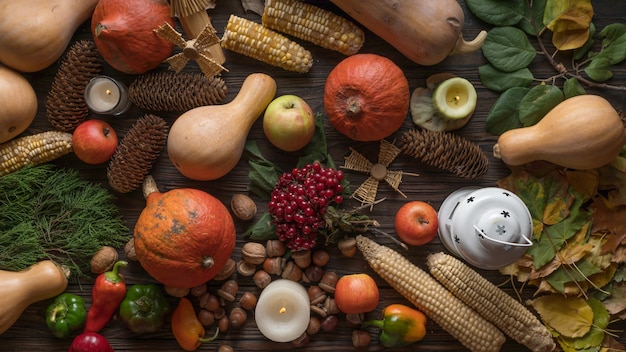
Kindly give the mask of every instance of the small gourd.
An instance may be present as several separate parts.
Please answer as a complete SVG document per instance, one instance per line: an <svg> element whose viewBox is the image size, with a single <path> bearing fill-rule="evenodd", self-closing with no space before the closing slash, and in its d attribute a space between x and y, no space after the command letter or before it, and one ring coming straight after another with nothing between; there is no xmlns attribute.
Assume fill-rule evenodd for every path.
<svg viewBox="0 0 626 352"><path fill-rule="evenodd" d="M510 130L500 135L493 149L494 156L508 165L515 166L541 160L572 169L594 169L608 164L617 157L625 142L626 132L622 120L617 112L607 100L600 96L587 94L566 99L551 110L535 125Z"/></svg>
<svg viewBox="0 0 626 352"><path fill-rule="evenodd" d="M54 63L61 57L78 27L91 17L98 0L1 0L0 5L0 13L4 14L0 25L0 62L16 70L24 72L36 72L46 68Z"/></svg>
<svg viewBox="0 0 626 352"><path fill-rule="evenodd" d="M394 62L387 58L376 54L356 54L346 58L334 67L327 77L324 92L324 107L330 123L335 129L351 139L358 141L376 141L386 138L402 126L409 110L410 96L409 84L403 72Z"/></svg>
<svg viewBox="0 0 626 352"><path fill-rule="evenodd" d="M194 188L179 188L160 193L153 178L150 174L145 180L143 191L147 204L140 214L134 228L134 244L136 256L142 267L156 280L167 286L178 288L192 288L207 282L220 272L231 256L235 246L236 237L234 221L228 209L220 200L205 192Z"/></svg>
<svg viewBox="0 0 626 352"><path fill-rule="evenodd" d="M6 67L0 65L0 144L12 139L27 129L31 124L36 116L38 104L36 93L30 83L18 72Z"/></svg>
<svg viewBox="0 0 626 352"><path fill-rule="evenodd" d="M22 271L16 272L12 271L0 270L0 296L4 302L0 307L0 335L7 330L15 323L27 307L34 303L54 297L64 292L68 285L68 281L69 271L65 268L61 267L49 260L43 260Z"/></svg>
<svg viewBox="0 0 626 352"><path fill-rule="evenodd" d="M196 180L213 180L224 176L236 166L242 155L249 130L273 99L276 93L276 81L266 74L258 73L253 73L244 80L239 92L231 102L223 105L213 105L194 108L182 114L173 124L168 134L167 149L169 158L177 169L186 177Z"/></svg>

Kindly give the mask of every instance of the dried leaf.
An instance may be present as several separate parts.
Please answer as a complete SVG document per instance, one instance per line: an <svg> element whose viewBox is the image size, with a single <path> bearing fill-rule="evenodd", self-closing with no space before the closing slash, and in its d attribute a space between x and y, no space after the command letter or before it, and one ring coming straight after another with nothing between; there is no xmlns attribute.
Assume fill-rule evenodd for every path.
<svg viewBox="0 0 626 352"><path fill-rule="evenodd" d="M593 311L589 304L582 298L576 297L563 297L562 295L553 294L542 296L532 300L530 302L533 307L538 313L543 321L560 334L564 336L574 338L583 336L590 331L594 315Z"/></svg>
<svg viewBox="0 0 626 352"><path fill-rule="evenodd" d="M593 323L589 332L582 337L573 339L563 336L558 336L557 339L561 347L566 351L570 350L575 351L587 351L594 350L600 346L603 343L605 334L605 329L609 322L609 315L605 307L596 299L591 299L587 301L593 312Z"/></svg>
<svg viewBox="0 0 626 352"><path fill-rule="evenodd" d="M593 201L594 207L592 232L608 232L609 234L607 241L603 247L603 253L615 251L616 247L626 238L626 223L622 220L626 218L626 206L622 206L612 209L608 207L603 199L597 196Z"/></svg>
<svg viewBox="0 0 626 352"><path fill-rule="evenodd" d="M544 13L544 23L553 33L552 43L560 50L569 50L582 47L588 40L590 33L590 24L594 13L592 5L590 0L548 0L546 6Z"/></svg>

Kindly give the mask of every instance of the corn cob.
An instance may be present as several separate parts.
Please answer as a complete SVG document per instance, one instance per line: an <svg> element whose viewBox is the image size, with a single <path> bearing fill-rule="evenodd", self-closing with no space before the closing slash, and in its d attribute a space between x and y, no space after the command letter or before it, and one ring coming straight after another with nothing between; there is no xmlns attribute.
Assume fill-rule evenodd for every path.
<svg viewBox="0 0 626 352"><path fill-rule="evenodd" d="M14 172L28 165L35 165L42 164L60 157L72 151L72 133L57 131L48 131L15 139L0 145L0 176Z"/></svg>
<svg viewBox="0 0 626 352"><path fill-rule="evenodd" d="M318 7L298 0L266 0L261 23L266 27L313 43L324 48L334 50L346 55L353 55L360 50L364 42L364 32L352 22L327 10Z"/></svg>
<svg viewBox="0 0 626 352"><path fill-rule="evenodd" d="M412 263L402 255L388 247L381 245L366 237L359 235L357 239L357 246L373 270L393 287L397 291L471 351L499 351L506 338L494 325L486 320L460 300L454 296L450 292L427 273Z"/></svg>
<svg viewBox="0 0 626 352"><path fill-rule="evenodd" d="M531 311L462 262L456 258L444 253L436 253L428 255L427 264L432 275L456 296L505 333L519 343L527 346L530 350L538 352L546 352L554 350L556 346L550 332Z"/></svg>
<svg viewBox="0 0 626 352"><path fill-rule="evenodd" d="M222 47L263 62L290 71L305 73L309 71L313 63L311 53L295 42L278 33L255 22L234 15L230 15L221 43Z"/></svg>

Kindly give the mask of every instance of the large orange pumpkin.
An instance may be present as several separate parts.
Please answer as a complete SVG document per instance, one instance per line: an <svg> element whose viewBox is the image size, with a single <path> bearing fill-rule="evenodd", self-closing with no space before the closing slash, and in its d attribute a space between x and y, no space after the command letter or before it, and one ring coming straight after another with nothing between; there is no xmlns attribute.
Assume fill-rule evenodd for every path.
<svg viewBox="0 0 626 352"><path fill-rule="evenodd" d="M177 288L191 288L207 282L222 270L234 250L236 238L235 225L228 209L220 200L201 190L190 188L174 189L163 193L159 192L152 177L148 176L144 184L144 194L147 202L138 219L134 229L134 242L137 259L145 270L155 279L165 285Z"/></svg>
<svg viewBox="0 0 626 352"><path fill-rule="evenodd" d="M377 141L389 136L400 128L404 122L408 112L410 100L409 84L403 72L394 62L387 58L376 54L356 54L346 58L333 68L326 80L324 95L324 107L330 122L334 128L351 139L358 141Z"/></svg>

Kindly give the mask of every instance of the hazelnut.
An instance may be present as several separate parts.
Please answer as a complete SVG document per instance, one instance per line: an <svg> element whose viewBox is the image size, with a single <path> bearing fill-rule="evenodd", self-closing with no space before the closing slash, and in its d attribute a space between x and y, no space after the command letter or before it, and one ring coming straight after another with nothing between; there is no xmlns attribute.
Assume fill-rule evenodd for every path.
<svg viewBox="0 0 626 352"><path fill-rule="evenodd" d="M214 311L213 312L216 320L220 320L221 319L226 315L226 311L224 307L220 306Z"/></svg>
<svg viewBox="0 0 626 352"><path fill-rule="evenodd" d="M297 338L296 339L292 341L292 344L297 347L301 347L306 345L308 344L310 340L309 335L305 332Z"/></svg>
<svg viewBox="0 0 626 352"><path fill-rule="evenodd" d="M164 285L165 292L169 295L170 295L174 297L183 297L188 295L191 289L187 288L178 288L166 285Z"/></svg>
<svg viewBox="0 0 626 352"><path fill-rule="evenodd" d="M324 269L322 267L315 265L311 265L305 269L303 274L307 281L312 283L319 282L321 279L324 273Z"/></svg>
<svg viewBox="0 0 626 352"><path fill-rule="evenodd" d="M235 271L236 264L234 260L235 259L229 258L228 260L220 272L213 277L213 280L220 281L228 279Z"/></svg>
<svg viewBox="0 0 626 352"><path fill-rule="evenodd" d="M244 194L234 194L231 199L231 209L236 218L245 221L251 220L255 216L257 212L257 208L256 204L253 199L248 196Z"/></svg>
<svg viewBox="0 0 626 352"><path fill-rule="evenodd" d="M234 280L229 280L225 282L224 282L220 288L217 291L218 296L222 298L227 301L233 302L235 299L238 289L238 285L236 281Z"/></svg>
<svg viewBox="0 0 626 352"><path fill-rule="evenodd" d="M209 311L203 308L198 311L198 319L201 323L202 325L206 327L212 325L215 321L215 316L213 312Z"/></svg>
<svg viewBox="0 0 626 352"><path fill-rule="evenodd" d="M226 333L228 330L230 323L229 318L227 315L223 315L218 321L218 326L220 334L221 333Z"/></svg>
<svg viewBox="0 0 626 352"><path fill-rule="evenodd" d="M248 291L243 294L240 299L240 304L242 308L247 310L251 310L255 308L257 302L257 298L255 294L251 292Z"/></svg>
<svg viewBox="0 0 626 352"><path fill-rule="evenodd" d="M243 245L241 251L243 260L248 263L256 265L258 264L262 264L266 258L266 250L265 246L259 243L255 242L248 242Z"/></svg>
<svg viewBox="0 0 626 352"><path fill-rule="evenodd" d="M251 276L256 272L256 265L251 263L249 263L243 260L240 260L237 264L237 272L241 275L246 277Z"/></svg>
<svg viewBox="0 0 626 352"><path fill-rule="evenodd" d="M364 314L362 313L349 313L345 315L345 319L348 324L352 326L360 326L364 321Z"/></svg>
<svg viewBox="0 0 626 352"><path fill-rule="evenodd" d="M98 274L103 273L113 268L114 264L118 259L118 254L116 249L110 246L103 246L95 253L91 259L90 263L90 267L92 272Z"/></svg>
<svg viewBox="0 0 626 352"><path fill-rule="evenodd" d="M223 344L221 345L220 345L217 351L218 352L233 352L235 351L234 348L228 345L224 344Z"/></svg>
<svg viewBox="0 0 626 352"><path fill-rule="evenodd" d="M239 307L233 307L229 315L229 321L231 326L234 327L239 327L245 324L245 323L247 319L247 314L245 310Z"/></svg>
<svg viewBox="0 0 626 352"><path fill-rule="evenodd" d="M289 260L283 270L282 274L282 278L298 282L299 281L301 280L302 276L302 269L293 262Z"/></svg>
<svg viewBox="0 0 626 352"><path fill-rule="evenodd" d="M268 240L266 244L266 253L268 257L282 257L286 252L286 247L284 243L282 241L278 240Z"/></svg>
<svg viewBox="0 0 626 352"><path fill-rule="evenodd" d="M275 274L276 275L280 275L282 272L285 265L285 259L280 257L273 257L271 258L266 258L263 264L263 268L267 273L271 275Z"/></svg>
<svg viewBox="0 0 626 352"><path fill-rule="evenodd" d="M322 319L320 327L323 331L334 331L338 324L338 319L336 315L327 315L326 317Z"/></svg>
<svg viewBox="0 0 626 352"><path fill-rule="evenodd" d="M220 309L220 302L218 298L214 295L209 292L206 292L205 294L200 297L199 302L200 307L204 308L210 311L215 312L219 307Z"/></svg>
<svg viewBox="0 0 626 352"><path fill-rule="evenodd" d="M353 237L345 237L345 238L339 241L338 243L338 247L343 256L347 257L351 257L355 255L357 251L356 243L356 239Z"/></svg>
<svg viewBox="0 0 626 352"><path fill-rule="evenodd" d="M272 280L270 274L264 270L260 270L255 273L253 277L253 281L254 281L256 286L262 289L266 287Z"/></svg>
<svg viewBox="0 0 626 352"><path fill-rule="evenodd" d="M314 285L313 285L308 288L308 293L311 305L316 305L325 301L327 297L326 293L318 286Z"/></svg>
<svg viewBox="0 0 626 352"><path fill-rule="evenodd" d="M135 250L134 241L134 237L133 237L125 244L124 248L124 252L127 259L133 261L138 261L137 256Z"/></svg>
<svg viewBox="0 0 626 352"><path fill-rule="evenodd" d="M206 293L208 289L208 287L205 283L191 288L190 291L191 295L195 297L200 297Z"/></svg>
<svg viewBox="0 0 626 352"><path fill-rule="evenodd" d="M338 314L340 311L336 303L335 299L331 297L327 297L324 302L324 308L328 315L329 314Z"/></svg>
<svg viewBox="0 0 626 352"><path fill-rule="evenodd" d="M310 311L314 313L323 318L324 318L328 315L327 314L324 308L319 305L311 305L310 307Z"/></svg>
<svg viewBox="0 0 626 352"><path fill-rule="evenodd" d="M323 267L327 265L330 259L330 255L329 254L326 250L322 249L318 249L313 252L312 257L312 263L318 266Z"/></svg>
<svg viewBox="0 0 626 352"><path fill-rule="evenodd" d="M352 338L352 343L354 347L363 347L368 346L371 342L371 336L368 331L360 330L353 330L351 340Z"/></svg>
<svg viewBox="0 0 626 352"><path fill-rule="evenodd" d="M309 250L302 250L300 251L292 252L291 257L298 267L302 268L303 269L307 267L311 264L311 251Z"/></svg>
<svg viewBox="0 0 626 352"><path fill-rule="evenodd" d="M331 271L326 271L323 276L319 284L320 287L324 290L329 293L334 293L336 285L338 281L338 276L335 272Z"/></svg>
<svg viewBox="0 0 626 352"><path fill-rule="evenodd" d="M307 334L312 335L313 335L319 332L321 323L319 318L311 315L310 320L308 326L306 330Z"/></svg>

